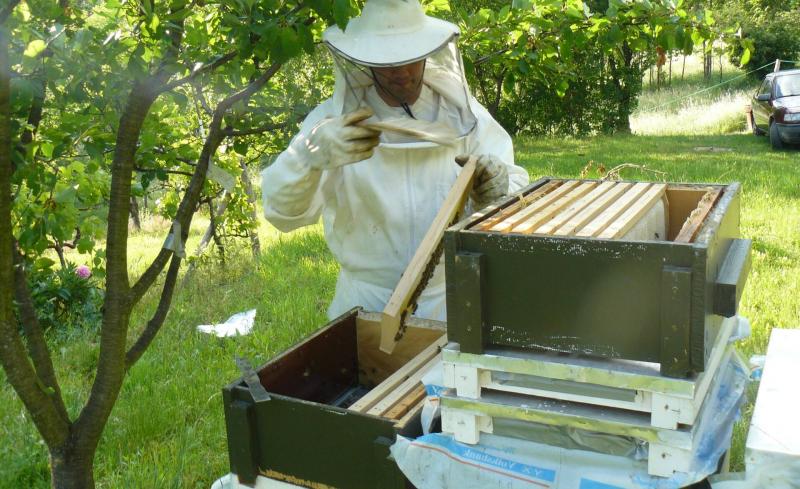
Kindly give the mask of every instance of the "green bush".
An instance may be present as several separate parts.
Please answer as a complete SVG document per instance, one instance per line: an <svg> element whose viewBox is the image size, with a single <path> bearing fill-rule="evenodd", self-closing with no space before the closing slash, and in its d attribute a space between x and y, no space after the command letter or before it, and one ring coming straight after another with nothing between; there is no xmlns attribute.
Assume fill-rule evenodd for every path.
<svg viewBox="0 0 800 489"><path fill-rule="evenodd" d="M89 268L68 263L63 268L55 269L49 267L35 267L28 271L28 280L32 297L42 327L46 330L62 332L67 334L74 329L98 329L102 318L102 307L104 292L92 277Z"/></svg>
<svg viewBox="0 0 800 489"><path fill-rule="evenodd" d="M512 93L507 94L497 111L496 118L511 134L544 135L568 135L610 134L628 126L628 117L637 107L637 97L642 88L642 78L647 61L644 55L629 53L632 59L629 67L616 64L604 55L590 52L576 55L575 64L571 71L571 81L563 96L557 96L552 88L534 79L517 79Z"/></svg>
<svg viewBox="0 0 800 489"><path fill-rule="evenodd" d="M773 70L772 64L776 59L789 60L797 60L800 55L800 10L779 10L772 8L763 8L759 6L745 6L733 4L722 11L728 25L735 25L738 21L742 30L742 36L749 39L753 42L754 48L749 62L746 67L748 71L768 65L750 74L753 79L762 79L765 75ZM742 54L740 46L732 46L731 60L735 63L739 63Z"/></svg>

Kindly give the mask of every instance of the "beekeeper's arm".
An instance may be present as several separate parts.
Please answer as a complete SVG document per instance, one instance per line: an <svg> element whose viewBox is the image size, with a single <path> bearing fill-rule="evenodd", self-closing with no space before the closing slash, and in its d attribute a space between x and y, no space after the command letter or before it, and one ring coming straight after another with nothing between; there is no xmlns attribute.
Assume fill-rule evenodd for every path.
<svg viewBox="0 0 800 489"><path fill-rule="evenodd" d="M284 232L315 223L319 218L324 203L320 184L325 174L330 170L371 157L378 142L379 133L354 125L360 121L368 118L373 114L368 108L335 117L323 117L326 108L323 104L312 112L303 123L300 131L287 148L274 162L262 172L262 190L265 216L275 227Z"/></svg>
<svg viewBox="0 0 800 489"><path fill-rule="evenodd" d="M483 106L473 99L471 105L477 120L476 136L468 153L474 155L480 155L477 165L475 181L471 195L475 209L480 209L510 193L520 189L529 183L529 175L525 169L515 165L512 139L508 134Z"/></svg>

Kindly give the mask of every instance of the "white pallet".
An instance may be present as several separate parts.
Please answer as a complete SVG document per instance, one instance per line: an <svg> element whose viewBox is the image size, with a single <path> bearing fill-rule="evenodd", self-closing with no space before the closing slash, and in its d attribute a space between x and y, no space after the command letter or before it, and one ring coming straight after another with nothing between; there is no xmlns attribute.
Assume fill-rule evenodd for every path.
<svg viewBox="0 0 800 489"><path fill-rule="evenodd" d="M632 361L595 359L575 356L561 356L548 353L488 350L484 355L461 353L457 344L450 344L443 351L444 386L455 389L459 398L479 399L483 389L650 413L651 426L675 430L679 424L688 425L694 424L713 378L719 367L739 318L735 317L724 320L704 372L690 379L677 379L660 376L658 364ZM526 386L506 379L508 373L522 380L530 379L537 387Z"/></svg>
<svg viewBox="0 0 800 489"><path fill-rule="evenodd" d="M481 399L473 399L446 394L441 397L442 431L453 435L457 441L469 444L479 444L481 433L494 433L494 420L501 418L585 430L605 434L631 437L647 442L649 447L648 473L656 476L669 477L675 472L688 472L699 437L694 436L698 426L683 425L673 429L653 426L647 413L592 404L528 396L512 393L486 391ZM725 362L733 353L733 346L726 348L724 356ZM713 412L704 416L714 416Z"/></svg>

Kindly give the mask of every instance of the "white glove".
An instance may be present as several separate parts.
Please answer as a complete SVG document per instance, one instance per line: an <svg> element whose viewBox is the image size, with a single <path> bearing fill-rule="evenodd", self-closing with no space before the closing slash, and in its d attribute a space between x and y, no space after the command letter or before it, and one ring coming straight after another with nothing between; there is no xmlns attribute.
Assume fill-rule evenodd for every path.
<svg viewBox="0 0 800 489"><path fill-rule="evenodd" d="M319 171L331 169L364 160L372 156L375 148L379 143L380 132L354 125L372 116L373 112L368 108L362 108L351 113L332 118L323 119L312 129L307 137L299 137L292 143L292 147L311 168Z"/></svg>
<svg viewBox="0 0 800 489"><path fill-rule="evenodd" d="M493 155L482 155L478 157L471 195L474 204L475 210L480 210L492 203L507 195L509 186L509 177L507 167L499 158ZM465 164L470 156L462 155L455 159L461 164Z"/></svg>

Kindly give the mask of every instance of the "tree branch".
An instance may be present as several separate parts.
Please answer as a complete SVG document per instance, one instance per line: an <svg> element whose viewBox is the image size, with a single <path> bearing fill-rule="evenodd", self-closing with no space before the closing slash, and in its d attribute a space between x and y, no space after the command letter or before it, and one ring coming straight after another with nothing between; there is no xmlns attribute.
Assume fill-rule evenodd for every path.
<svg viewBox="0 0 800 489"><path fill-rule="evenodd" d="M149 346L159 331L167 316L170 306L176 283L181 261L179 257L173 255L166 277L159 302L155 312L143 331L131 348L127 352L125 358L125 367L128 371L139 359Z"/></svg>
<svg viewBox="0 0 800 489"><path fill-rule="evenodd" d="M38 377L25 350L14 314L13 305L13 285L15 281L13 259L13 238L11 224L11 211L12 203L11 180L12 172L11 155L10 80L8 50L8 42L5 29L0 29L0 284L4 284L0 289L0 360L9 383L22 401L41 435L48 447L58 446L66 440L69 434L69 426L63 419ZM7 17L12 2L3 12L2 21Z"/></svg>
<svg viewBox="0 0 800 489"><path fill-rule="evenodd" d="M69 417L63 399L58 381L53 367L51 354L47 345L33 302L26 278L23 258L16 249L14 255L15 276L14 286L21 322L25 336L29 354L38 377L46 388L50 389L49 395L53 404L65 423L69 423Z"/></svg>
<svg viewBox="0 0 800 489"><path fill-rule="evenodd" d="M287 127L290 123L289 121L281 123L273 123L265 124L261 126L253 128L240 130L235 130L231 127L226 127L222 132L227 137L235 137L259 134L280 129Z"/></svg>
<svg viewBox="0 0 800 489"><path fill-rule="evenodd" d="M183 171L175 170L162 170L164 173L171 174L189 176L189 177L193 176L193 173ZM159 171L156 169L149 169L136 166L133 170L140 172L154 172Z"/></svg>
<svg viewBox="0 0 800 489"><path fill-rule="evenodd" d="M103 304L103 317L100 338L100 352L97 369L88 400L74 424L73 431L77 445L93 454L121 388L125 374L125 357L130 316L133 305L130 300L130 285L127 266L128 226L133 171L135 166L135 157L143 125L153 103L162 92L158 88L163 86L173 73L168 67L173 66L183 32L182 21L176 21L175 32L180 32L180 36L173 37L172 48L167 51L157 72L143 79L136 80L129 94L118 127L114 155L111 168L112 176L108 210L106 248L106 293Z"/></svg>
<svg viewBox="0 0 800 489"><path fill-rule="evenodd" d="M195 79L202 74L214 71L217 68L234 59L238 53L237 51L233 51L221 56L211 63L192 70L190 74L184 77L168 83L161 87L160 92L172 90Z"/></svg>
<svg viewBox="0 0 800 489"><path fill-rule="evenodd" d="M248 98L264 86L278 71L283 64L275 62L260 76L241 90L223 100L216 108L193 176L176 213L175 221L180 222L183 242L187 239L192 216L199 200L210 161L225 136L221 128L224 114L237 102ZM163 270L172 254L171 250L162 249L154 260L130 290L128 300L133 304L137 303L152 285Z"/></svg>
<svg viewBox="0 0 800 489"><path fill-rule="evenodd" d="M41 95L38 95L33 98L28 117L27 122L28 127L23 132L20 141L23 146L26 146L31 143L36 132L41 122L43 111L43 106L46 94L47 84L42 80L42 90Z"/></svg>
<svg viewBox="0 0 800 489"><path fill-rule="evenodd" d="M278 72L282 65L282 63L276 62L271 65L263 74L252 82L242 90L232 95L221 102L215 112L221 111L220 115L227 111L231 106L240 101L247 99L260 89Z"/></svg>
<svg viewBox="0 0 800 489"><path fill-rule="evenodd" d="M198 87L196 83L193 83L192 86L195 92L198 101L199 101L202 108L205 113L210 116L213 115L213 111L210 107L200 87ZM198 113L198 119L200 116Z"/></svg>

